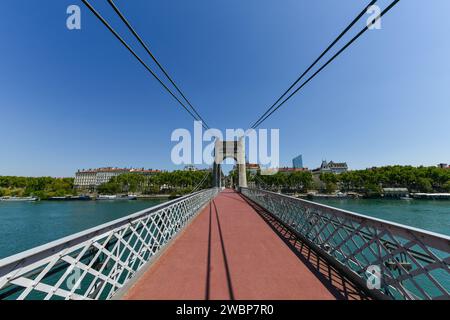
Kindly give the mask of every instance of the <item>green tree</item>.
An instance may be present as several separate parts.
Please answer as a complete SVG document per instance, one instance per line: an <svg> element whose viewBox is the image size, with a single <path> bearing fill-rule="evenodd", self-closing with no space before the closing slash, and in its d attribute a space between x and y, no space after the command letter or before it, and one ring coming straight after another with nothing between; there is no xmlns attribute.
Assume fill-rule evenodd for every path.
<svg viewBox="0 0 450 320"><path fill-rule="evenodd" d="M418 178L417 183L417 187L419 191L427 193L433 191L432 182L432 180L428 178L424 178L420 177L422 178Z"/></svg>
<svg viewBox="0 0 450 320"><path fill-rule="evenodd" d="M325 187L325 191L327 194L331 194L335 192L336 192L337 188L337 185L335 183L331 182L326 182Z"/></svg>
<svg viewBox="0 0 450 320"><path fill-rule="evenodd" d="M365 186L365 193L367 197L380 197L382 193L382 190L380 186L376 184L372 183L367 183Z"/></svg>
<svg viewBox="0 0 450 320"><path fill-rule="evenodd" d="M448 181L443 185L443 190L444 188L445 192L450 192L450 180Z"/></svg>

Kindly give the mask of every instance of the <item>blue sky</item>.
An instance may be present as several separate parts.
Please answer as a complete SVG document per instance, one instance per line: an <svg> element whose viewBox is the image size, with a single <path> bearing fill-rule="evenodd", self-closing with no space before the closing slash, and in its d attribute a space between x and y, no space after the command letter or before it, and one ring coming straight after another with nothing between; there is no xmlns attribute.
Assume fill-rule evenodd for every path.
<svg viewBox="0 0 450 320"><path fill-rule="evenodd" d="M0 137L0 175L33 175L72 176L76 169L103 166L127 166L174 169L170 159L172 131L177 128L193 128L192 120L78 0L7 0L0 19ZM294 155L303 154L305 165L311 168L319 166L322 159L345 161L354 169L391 164L434 165L440 162L450 162L450 25L448 0L403 0L382 20L382 30L369 31L356 43L264 124L263 128L280 128L281 164L289 165ZM243 0L153 0L115 0L165 67L211 126L217 128L246 128L256 120L357 14L368 1ZM66 7L76 3L82 7L82 31L66 30ZM137 45L104 0L91 1L132 44ZM363 20L351 34L362 28ZM382 7L389 1L379 1Z"/></svg>

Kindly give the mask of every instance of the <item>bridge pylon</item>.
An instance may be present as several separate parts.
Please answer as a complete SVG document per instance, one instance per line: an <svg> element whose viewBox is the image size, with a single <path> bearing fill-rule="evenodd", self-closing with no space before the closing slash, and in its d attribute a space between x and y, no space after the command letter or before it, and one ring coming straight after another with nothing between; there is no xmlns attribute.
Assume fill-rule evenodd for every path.
<svg viewBox="0 0 450 320"><path fill-rule="evenodd" d="M236 162L238 169L238 187L247 187L246 165L245 156L245 142L243 137L236 141L225 141L217 139L215 143L215 147L214 152L215 158L213 166L213 187L222 187L221 178L221 163L227 158L233 158Z"/></svg>

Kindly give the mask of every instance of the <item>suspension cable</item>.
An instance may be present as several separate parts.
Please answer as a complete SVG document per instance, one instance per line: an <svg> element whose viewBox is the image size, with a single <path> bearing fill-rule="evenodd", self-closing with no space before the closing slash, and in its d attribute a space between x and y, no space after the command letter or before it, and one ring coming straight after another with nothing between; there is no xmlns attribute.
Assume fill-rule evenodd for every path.
<svg viewBox="0 0 450 320"><path fill-rule="evenodd" d="M292 93L280 104L268 114L253 127L255 128L259 126L268 118L290 99L316 76L323 70L343 52L361 36L368 30L370 26L374 24L383 16L393 8L400 0L394 0L391 4L369 24L364 28L354 37L343 47L331 58L320 68L310 77L298 88Z"/></svg>
<svg viewBox="0 0 450 320"><path fill-rule="evenodd" d="M152 75L163 87L196 121L201 121L201 119L197 118L180 100L163 82L150 68L139 56L127 43L111 26L101 15L100 13L96 11L94 7L86 0L81 0L88 8L107 28L122 44L141 64L146 70L152 74ZM203 122L202 125L206 130L207 128Z"/></svg>
<svg viewBox="0 0 450 320"><path fill-rule="evenodd" d="M320 55L297 79L278 99L271 107L267 109L265 113L253 124L251 128L255 128L259 121L271 111L291 90L296 85L297 85L300 80L322 59L329 50L334 47L337 42L354 26L367 11L369 8L377 2L377 0L372 0L356 17L340 34Z"/></svg>
<svg viewBox="0 0 450 320"><path fill-rule="evenodd" d="M135 37L143 47L149 55L166 77L171 83L187 103L199 119L201 119L204 124L209 128L208 124L206 122L197 111L174 81L169 75L168 73L150 50L148 46L126 18L120 10L115 4L112 0L107 0L110 5L130 31Z"/></svg>
<svg viewBox="0 0 450 320"><path fill-rule="evenodd" d="M194 193L202 184L203 186L203 184L210 173L211 172L207 171L206 172L203 178L191 192L192 193Z"/></svg>

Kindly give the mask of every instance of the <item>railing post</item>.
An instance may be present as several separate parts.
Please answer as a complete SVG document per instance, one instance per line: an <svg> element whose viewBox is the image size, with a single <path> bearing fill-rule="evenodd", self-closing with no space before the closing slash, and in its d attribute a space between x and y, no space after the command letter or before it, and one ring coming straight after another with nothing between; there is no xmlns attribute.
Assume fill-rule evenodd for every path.
<svg viewBox="0 0 450 320"><path fill-rule="evenodd" d="M32 296L33 292L42 292L47 300L56 297L66 299L109 299L121 288L187 224L218 192L217 187L197 192L162 204L50 243L13 256L0 260L0 299L17 299L16 292L21 292L20 298L37 298ZM69 273L76 268L82 269L80 277L75 282L76 286L67 288L66 284ZM51 277L51 286L47 280Z"/></svg>
<svg viewBox="0 0 450 320"><path fill-rule="evenodd" d="M410 299L450 299L450 265L450 237L367 216L272 192L259 189L241 188L242 194L265 209L311 247L351 279L365 288L372 295L377 298ZM369 289L367 284L371 276L366 271L375 265L381 269L381 279L379 288ZM394 272L387 267L392 263L400 272ZM290 224L295 221L295 228Z"/></svg>

